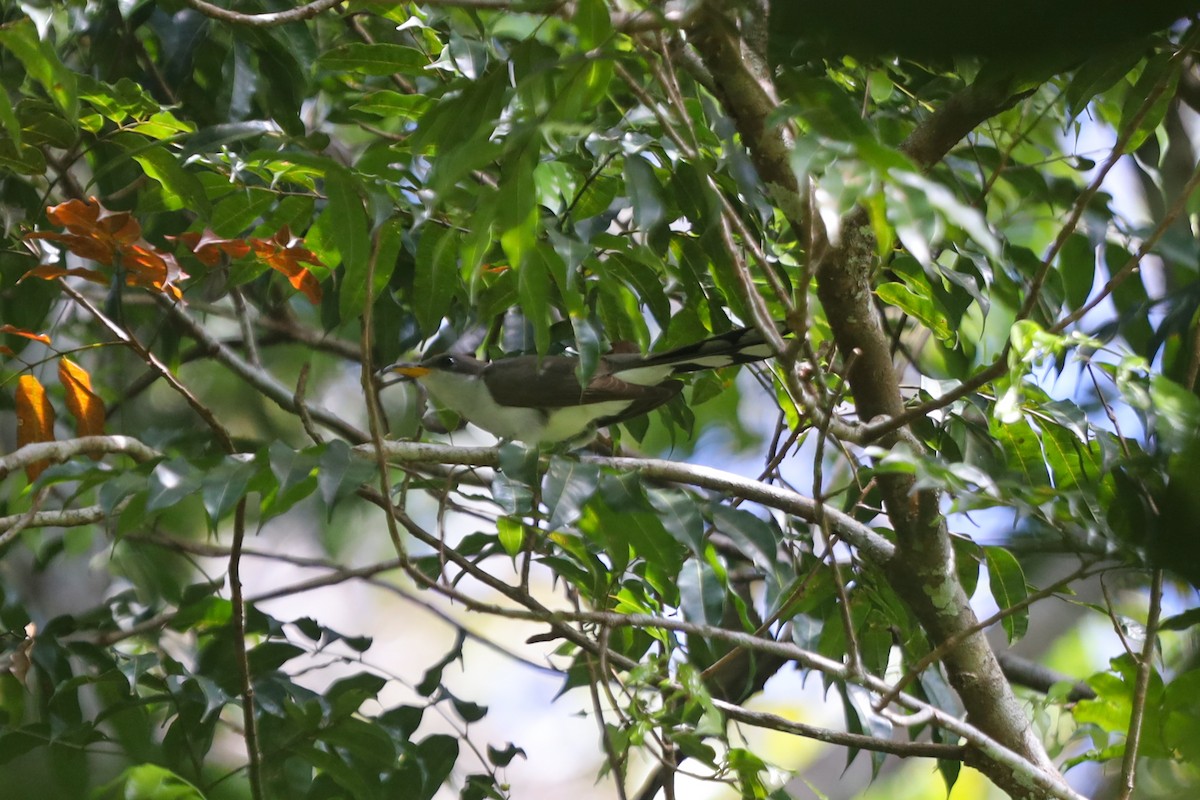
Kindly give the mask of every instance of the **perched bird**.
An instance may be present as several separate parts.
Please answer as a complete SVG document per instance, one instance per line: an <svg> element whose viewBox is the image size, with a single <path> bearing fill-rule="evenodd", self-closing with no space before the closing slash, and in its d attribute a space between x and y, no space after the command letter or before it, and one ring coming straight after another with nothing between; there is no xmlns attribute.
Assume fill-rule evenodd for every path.
<svg viewBox="0 0 1200 800"><path fill-rule="evenodd" d="M682 390L683 383L671 378L684 373L758 361L772 356L769 345L755 328L742 328L659 354L612 353L601 357L593 376L582 386L578 376L579 358L570 356L522 356L486 361L466 355L448 353L432 356L418 363L396 363L380 372L396 380L418 380L438 403L500 438L540 445L574 441L599 428L636 417L668 402Z"/></svg>

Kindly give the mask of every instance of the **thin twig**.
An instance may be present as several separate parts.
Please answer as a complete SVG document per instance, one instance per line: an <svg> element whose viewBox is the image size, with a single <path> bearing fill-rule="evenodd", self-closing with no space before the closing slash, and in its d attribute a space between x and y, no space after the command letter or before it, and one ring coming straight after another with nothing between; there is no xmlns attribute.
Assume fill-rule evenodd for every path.
<svg viewBox="0 0 1200 800"><path fill-rule="evenodd" d="M235 309L238 322L242 336L242 342L246 352L246 358L248 362L258 368L263 366L256 340L253 323L250 317L249 309L241 292L237 287L232 287L229 292Z"/></svg>
<svg viewBox="0 0 1200 800"><path fill-rule="evenodd" d="M204 325L196 320L180 305L160 296L156 296L160 305L185 327L190 335L209 349L217 360L258 391L290 413L296 413L294 392L265 370L258 369L241 358L218 339L207 331ZM370 441L370 436L326 409L309 406L308 412L314 420L354 443Z"/></svg>
<svg viewBox="0 0 1200 800"><path fill-rule="evenodd" d="M224 451L228 453L236 452L231 435L228 430L215 416L212 411L195 396L188 387L183 384L160 359L139 342L135 337L101 311L85 297L74 289L65 279L59 277L58 282L63 291L114 335L117 339L125 344L150 366L155 369L172 388L183 397L187 403L217 436ZM168 298L163 299L169 304L173 304Z"/></svg>
<svg viewBox="0 0 1200 800"><path fill-rule="evenodd" d="M297 381L296 389L293 397L297 414L305 431L314 442L319 445L324 443L324 438L316 429L305 401L306 389L311 366L311 362L305 362L302 366Z"/></svg>
<svg viewBox="0 0 1200 800"><path fill-rule="evenodd" d="M388 463L384 453L383 439L385 427L382 410L379 403L377 385L372 364L373 336L373 316L375 293L375 277L381 239L381 229L377 229L372 238L372 247L367 267L365 303L362 312L362 327L360 341L360 381L367 406L370 437L377 467L380 491L383 496L390 497L391 490ZM393 514L385 513L385 522L395 552L402 559L406 558L406 549Z"/></svg>
<svg viewBox="0 0 1200 800"><path fill-rule="evenodd" d="M245 535L247 498L243 496L235 508L233 541L228 561L232 611L231 619L236 645L234 649L241 684L240 691L242 698L244 737L248 759L247 768L247 778L253 800L262 800L264 796L261 769L262 758L259 744L256 712L254 698L255 694L246 643L246 627L245 604L240 571L241 551Z"/></svg>
<svg viewBox="0 0 1200 800"><path fill-rule="evenodd" d="M1146 710L1150 679L1154 669L1153 665L1156 648L1161 608L1163 584L1163 570L1155 569L1152 573L1150 591L1150 602L1145 631L1145 638L1139 662L1132 702L1130 719L1123 756L1118 800L1129 800L1134 793L1138 753Z"/></svg>

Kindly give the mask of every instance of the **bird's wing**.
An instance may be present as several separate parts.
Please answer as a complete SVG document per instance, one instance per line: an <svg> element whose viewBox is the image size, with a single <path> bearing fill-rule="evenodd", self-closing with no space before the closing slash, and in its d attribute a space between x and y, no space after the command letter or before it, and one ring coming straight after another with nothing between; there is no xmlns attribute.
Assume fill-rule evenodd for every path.
<svg viewBox="0 0 1200 800"><path fill-rule="evenodd" d="M740 328L692 344L666 351L645 356L634 354L615 354L607 357L614 372L633 382L657 382L671 375L718 368L761 361L773 355L771 347L755 328ZM783 323L778 323L781 335L787 335L787 329ZM642 380L642 375L647 375L650 380Z"/></svg>
<svg viewBox="0 0 1200 800"><path fill-rule="evenodd" d="M662 384L643 385L627 382L612 374L603 360L586 388L581 387L576 374L577 360L569 357L551 356L542 358L539 365L535 356L524 356L491 362L482 373L495 401L504 406L535 408L555 408L618 401L633 401L634 405L622 414L622 418L644 412L664 403L680 391L682 384L672 381ZM513 378L513 374L522 375L524 379ZM536 379L531 377L536 369Z"/></svg>
<svg viewBox="0 0 1200 800"><path fill-rule="evenodd" d="M646 413L666 403L680 393L684 385L681 381L671 380L649 385L630 384L610 375L602 378L605 383L610 381L623 387L622 391L627 392L626 397L631 393L636 395L633 403L621 412L596 420L595 427L602 427L625 421ZM602 402L606 399L618 399L602 397L588 402ZM593 387L589 386L589 395Z"/></svg>

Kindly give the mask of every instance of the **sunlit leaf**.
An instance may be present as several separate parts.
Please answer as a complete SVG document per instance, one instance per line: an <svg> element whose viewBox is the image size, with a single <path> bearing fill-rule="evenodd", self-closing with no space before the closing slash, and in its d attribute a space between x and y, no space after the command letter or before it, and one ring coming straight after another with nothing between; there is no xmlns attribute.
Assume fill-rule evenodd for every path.
<svg viewBox="0 0 1200 800"><path fill-rule="evenodd" d="M285 275L293 287L305 295L312 304L319 305L322 293L318 280L311 271L301 264L321 266L321 261L313 252L304 247L303 239L292 236L288 227L284 226L271 238L256 238L248 240L255 255L273 269Z"/></svg>
<svg viewBox="0 0 1200 800"><path fill-rule="evenodd" d="M1024 573L1015 557L1006 549L999 547L985 547L985 551L987 562L990 588L994 599L1001 610L1011 608L1025 599L1027 595ZM1026 608L1003 617L1002 624L1010 643L1023 637L1028 627L1028 609Z"/></svg>
<svg viewBox="0 0 1200 800"><path fill-rule="evenodd" d="M18 380L18 385L15 395L15 408L17 420L17 444L18 448L30 443L54 441L53 427L55 420L55 413L50 403L43 386L32 374L22 374ZM27 466L25 470L27 478L31 483L49 466L49 461L38 461Z"/></svg>
<svg viewBox="0 0 1200 800"><path fill-rule="evenodd" d="M75 419L78 436L100 435L104 432L105 420L105 407L100 398L93 392L90 376L83 368L66 358L60 358L58 369L58 377L65 390L65 399L68 410ZM91 456L97 460L101 459L101 454L95 453Z"/></svg>

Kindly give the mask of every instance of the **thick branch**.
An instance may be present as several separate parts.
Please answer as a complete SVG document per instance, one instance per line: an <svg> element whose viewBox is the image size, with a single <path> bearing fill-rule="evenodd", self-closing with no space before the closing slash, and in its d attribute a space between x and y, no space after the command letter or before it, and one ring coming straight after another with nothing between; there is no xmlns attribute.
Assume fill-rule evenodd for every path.
<svg viewBox="0 0 1200 800"><path fill-rule="evenodd" d="M644 478L689 485L725 493L788 513L810 522L817 519L817 504L815 500L776 486L708 467L660 459L626 458L583 455L581 461L627 473L635 473ZM390 441L383 443L385 455L391 460L409 463L433 463L483 467L496 467L499 463L499 451L492 447L462 447L416 442ZM858 549L862 555L877 566L883 566L893 557L895 548L887 539L845 513L826 505L824 509L825 521L841 538ZM360 445L354 449L365 459L374 456L371 445Z"/></svg>
<svg viewBox="0 0 1200 800"><path fill-rule="evenodd" d="M161 454L138 440L128 436L112 435L110 436L91 436L59 441L31 443L22 447L10 454L0 457L0 480L12 472L37 462L45 460L60 463L80 455L90 455L114 453L128 454L139 462L161 458Z"/></svg>
<svg viewBox="0 0 1200 800"><path fill-rule="evenodd" d="M810 258L814 258L818 293L842 356L852 362L847 374L860 418L866 421L903 414L903 401L887 335L873 303L872 276L877 261L876 246L865 210L857 209L843 219L837 241L822 242L823 232L814 229ZM914 481L908 476L880 475L879 480L889 518L897 534L897 548L886 569L887 578L919 619L933 646L976 628L977 622L954 569L954 555L936 490L915 491ZM796 178L790 166L790 132L782 126L769 126L770 115L777 105L769 71L755 59L738 34L735 22L710 23L694 40L760 176L802 241L809 224ZM950 680L976 725L1027 761L1038 774L1053 777L1033 793L1028 783L1014 776L1011 765L987 748L977 752L975 762L996 784L1015 796L1049 796L1069 792L1033 731L984 636L977 631L967 636L946 655L945 662ZM912 133L904 148L923 169L937 162L960 138L1011 100L1003 85L980 87L967 90ZM883 440L886 445L907 437L899 430Z"/></svg>

